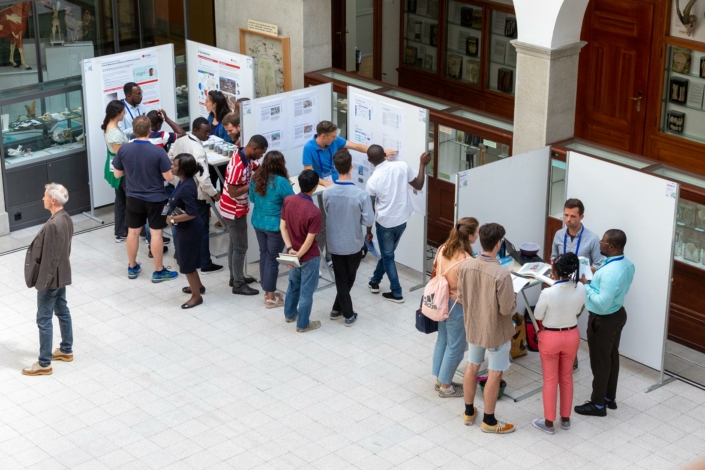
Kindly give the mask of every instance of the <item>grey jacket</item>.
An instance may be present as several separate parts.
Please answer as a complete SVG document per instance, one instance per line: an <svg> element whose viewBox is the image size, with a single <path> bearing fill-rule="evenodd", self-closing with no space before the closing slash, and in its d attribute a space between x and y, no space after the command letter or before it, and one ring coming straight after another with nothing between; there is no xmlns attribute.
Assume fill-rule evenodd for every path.
<svg viewBox="0 0 705 470"><path fill-rule="evenodd" d="M50 289L57 289L71 284L71 276L70 255L73 232L73 223L69 215L62 209L51 216L39 232L28 248L25 261L25 279L28 287L34 287L41 292Z"/></svg>

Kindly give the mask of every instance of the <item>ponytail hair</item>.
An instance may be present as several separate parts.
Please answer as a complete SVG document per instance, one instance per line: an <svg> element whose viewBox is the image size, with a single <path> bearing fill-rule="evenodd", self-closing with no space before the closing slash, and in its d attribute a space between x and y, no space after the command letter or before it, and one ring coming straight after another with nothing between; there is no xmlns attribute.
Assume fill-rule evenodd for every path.
<svg viewBox="0 0 705 470"><path fill-rule="evenodd" d="M181 153L174 158L175 161L178 161L179 169L179 176L183 176L186 178L193 178L196 174L203 175L204 169L202 165L196 161L196 160L191 154L185 153Z"/></svg>
<svg viewBox="0 0 705 470"><path fill-rule="evenodd" d="M575 253L569 252L558 256L554 261L553 268L557 276L560 278L566 278L572 281L577 285L579 278L578 274L580 267L580 263L578 257Z"/></svg>
<svg viewBox="0 0 705 470"><path fill-rule="evenodd" d="M113 100L108 103L106 107L105 116L101 129L105 132L110 121L114 119L122 113L125 107L122 101L118 100Z"/></svg>
<svg viewBox="0 0 705 470"><path fill-rule="evenodd" d="M448 238L444 244L443 257L450 260L461 250L471 255L472 255L472 248L469 241L469 237L477 233L479 226L478 220L472 217L464 217L466 218L461 218L451 231Z"/></svg>

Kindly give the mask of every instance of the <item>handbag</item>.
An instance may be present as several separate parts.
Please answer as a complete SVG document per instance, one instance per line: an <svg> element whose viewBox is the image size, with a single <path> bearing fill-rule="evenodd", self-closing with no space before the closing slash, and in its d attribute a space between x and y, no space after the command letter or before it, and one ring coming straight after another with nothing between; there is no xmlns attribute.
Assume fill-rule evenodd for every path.
<svg viewBox="0 0 705 470"><path fill-rule="evenodd" d="M438 322L429 318L423 314L422 310L423 296L420 305L415 314L416 329L422 333L428 334L438 332Z"/></svg>

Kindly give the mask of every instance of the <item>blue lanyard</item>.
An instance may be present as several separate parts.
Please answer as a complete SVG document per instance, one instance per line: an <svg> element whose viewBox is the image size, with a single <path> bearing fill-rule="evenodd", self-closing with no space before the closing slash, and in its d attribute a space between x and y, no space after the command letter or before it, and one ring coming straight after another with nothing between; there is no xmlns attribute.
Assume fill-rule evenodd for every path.
<svg viewBox="0 0 705 470"><path fill-rule="evenodd" d="M563 280L555 281L553 285L554 285L554 286L562 283L566 283L570 280L569 279L565 279Z"/></svg>
<svg viewBox="0 0 705 470"><path fill-rule="evenodd" d="M308 200L312 202L312 198L302 193L298 193L297 196L301 197Z"/></svg>
<svg viewBox="0 0 705 470"><path fill-rule="evenodd" d="M480 256L483 257L487 258L492 259L492 257L481 253Z"/></svg>
<svg viewBox="0 0 705 470"><path fill-rule="evenodd" d="M598 269L598 270L603 268L609 264L614 261L618 261L624 259L624 255L617 257L611 259L607 261L602 263L602 264Z"/></svg>
<svg viewBox="0 0 705 470"><path fill-rule="evenodd" d="M581 241L582 235L585 229L585 226L583 225L581 230L578 236L578 240L577 245L575 252L576 255L579 256L579 252ZM563 254L566 254L567 247L567 243L568 231L566 228L566 232L564 235L564 247Z"/></svg>
<svg viewBox="0 0 705 470"><path fill-rule="evenodd" d="M352 182L344 181L345 182L338 181L334 181L334 184L343 185L349 185L353 186L356 185Z"/></svg>
<svg viewBox="0 0 705 470"><path fill-rule="evenodd" d="M316 152L315 157L320 169L321 175L322 176L328 172L325 172L323 167L322 162L320 155L321 150L317 149L316 148ZM331 159L332 161L332 153L329 145L325 150L324 150ZM332 165L328 173L332 173L333 170Z"/></svg>
<svg viewBox="0 0 705 470"><path fill-rule="evenodd" d="M129 105L125 102L127 101L123 99L123 102L125 106L125 108L130 115L131 119L134 120L134 117L131 111L130 110ZM139 116L141 115L138 107L136 107L137 115Z"/></svg>

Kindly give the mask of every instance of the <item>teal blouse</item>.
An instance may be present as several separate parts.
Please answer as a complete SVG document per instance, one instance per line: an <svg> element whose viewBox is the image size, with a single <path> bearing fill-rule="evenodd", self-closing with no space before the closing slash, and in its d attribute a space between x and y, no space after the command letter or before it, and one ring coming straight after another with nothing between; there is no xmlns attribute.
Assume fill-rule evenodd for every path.
<svg viewBox="0 0 705 470"><path fill-rule="evenodd" d="M288 196L295 194L289 180L279 175L276 175L270 178L265 197L255 191L255 183L254 178L250 181L249 194L250 201L254 204L254 208L252 216L252 224L256 229L276 232L280 231L280 218L284 199Z"/></svg>

